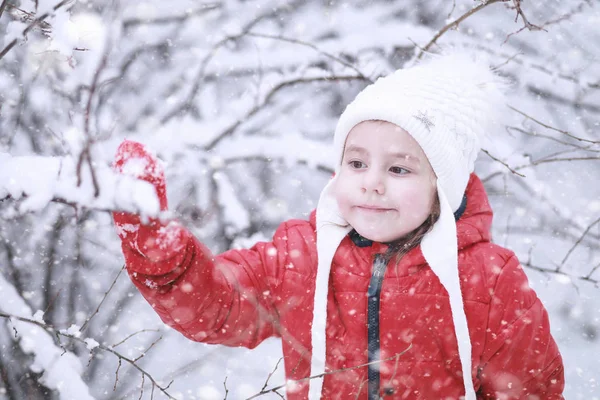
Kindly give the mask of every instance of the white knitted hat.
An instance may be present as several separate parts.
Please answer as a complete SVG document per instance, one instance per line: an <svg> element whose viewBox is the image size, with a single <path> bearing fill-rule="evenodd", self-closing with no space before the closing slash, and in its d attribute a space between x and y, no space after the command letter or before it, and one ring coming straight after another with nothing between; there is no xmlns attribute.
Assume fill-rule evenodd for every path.
<svg viewBox="0 0 600 400"><path fill-rule="evenodd" d="M351 129L361 121L378 120L394 123L409 133L423 149L437 177L437 188L441 212L438 221L421 242L421 250L428 264L448 292L461 363L467 400L476 399L471 377L471 346L459 280L456 224L453 213L459 208L480 147L480 138L498 129L505 106L503 91L506 83L491 71L487 64L474 60L466 54L453 54L433 57L411 68L399 70L366 87L345 110L339 119L334 138L334 147L336 163L336 175L322 191L316 212L318 262L312 330L311 377L325 372L325 330L329 275L333 257L341 241L353 229L341 215L332 189L340 168L346 139ZM310 383L310 399L320 398L322 379L312 379Z"/></svg>

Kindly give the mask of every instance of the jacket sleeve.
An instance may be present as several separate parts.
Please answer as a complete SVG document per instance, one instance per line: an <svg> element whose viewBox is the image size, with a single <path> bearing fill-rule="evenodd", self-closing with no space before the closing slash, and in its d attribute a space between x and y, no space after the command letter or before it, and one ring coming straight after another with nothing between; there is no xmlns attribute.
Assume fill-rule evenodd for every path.
<svg viewBox="0 0 600 400"><path fill-rule="evenodd" d="M564 375L562 359L557 346L551 335L547 312L535 293L529 286L527 278L516 256L512 255L499 273L491 298L485 346L479 376L481 380L480 398L489 399L528 399L535 398L552 400L563 399Z"/></svg>
<svg viewBox="0 0 600 400"><path fill-rule="evenodd" d="M156 265L130 248L123 247L127 268L132 281L163 321L190 339L200 342L252 348L270 336L279 336L277 309L275 305L278 289L281 284L288 254L287 233L287 224L283 223L276 231L272 242L258 243L250 249L228 251L215 257L209 250L189 233L185 248L174 257Z"/></svg>

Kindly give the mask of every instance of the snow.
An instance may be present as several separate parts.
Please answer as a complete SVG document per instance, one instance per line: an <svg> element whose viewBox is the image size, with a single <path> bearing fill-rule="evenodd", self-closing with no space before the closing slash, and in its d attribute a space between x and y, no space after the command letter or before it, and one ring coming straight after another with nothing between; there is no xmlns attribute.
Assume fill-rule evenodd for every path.
<svg viewBox="0 0 600 400"><path fill-rule="evenodd" d="M19 21L12 21L8 23L6 30L6 34L4 36L3 47L7 46L10 43L15 39L19 40L23 37L23 33L25 29L26 29L28 25Z"/></svg>
<svg viewBox="0 0 600 400"><path fill-rule="evenodd" d="M19 43L0 61L0 273L3 278L0 309L43 323L61 322L73 335L94 309L124 263L110 210L135 211L147 217L176 217L215 253L268 240L280 221L307 217L335 166L330 156L330 138L342 109L367 82L355 78L361 73L371 79L400 67L443 26L474 6L471 0L458 0L451 15L452 2L297 2L292 7L273 0L225 1L206 13L195 0L121 2L115 10L96 0L71 2L46 19L52 30L42 33L38 27L22 37L27 24L14 19L9 10L3 14L2 46L17 38ZM61 352L41 329L17 321L21 348L39 355L28 368L44 372L44 380L64 398L106 397L114 385L115 361L110 355L103 358L97 343L116 343L136 331L156 328L166 337L142 359L154 376L168 383L174 376L173 393L185 399L224 398L224 376L228 376L229 399L258 392L281 355L280 341L268 340L252 351L203 345L186 340L159 320L123 273L92 324L80 336L94 353L88 387L68 397L69 386L83 385L80 367L71 352L52 361ZM582 12L541 32L521 32L504 43L507 34L520 28L513 11L497 3L462 22L460 29L447 32L438 43L464 46L490 57L511 83L509 104L544 122L588 140L597 140L600 91L592 86L599 81L597 62L600 46L598 5L583 2ZM485 181L494 210L494 241L515 250L521 261L553 269L599 215L598 161L552 163L518 169L526 178L517 177L505 166L480 153L476 171ZM567 378L566 399L600 399L598 380L600 315L597 285L580 279L598 265L598 228L590 229L562 268L565 274L545 274L523 267L549 313L554 336L564 357ZM597 155L597 143L585 151L571 146L583 144L534 123L511 111L505 124L552 137L553 141L510 130L490 139L483 147L513 169L567 149L566 155ZM124 137L144 143L164 160L171 214L160 213L154 187L135 178L144 166L135 160L126 167L134 176L116 175L110 166L117 147ZM554 19L574 7L568 2L533 1L522 4L534 23ZM121 372L134 378L120 380L115 398L138 398L140 381L123 366ZM91 156L100 194L95 198L91 172L86 162L81 169L81 185L77 184L77 160L91 138ZM6 263L8 247L17 272L24 276L22 293L5 296L7 281L14 279ZM123 352L136 355L156 339L146 331L123 343ZM18 7L38 15L51 9L59 0L21 0ZM88 132L83 128L90 84L99 72ZM188 97L203 67L203 75L188 111L166 120ZM56 253L53 284L47 289L42 281L49 270L44 261L52 248ZM214 48L224 37L237 34L254 22L250 32L271 37L247 36ZM88 294L91 302L79 301L70 316L66 298ZM49 294L56 297L56 311L47 311L42 299ZM177 239L175 224L162 232L171 245ZM271 384L286 383L281 365ZM31 305L29 311L18 314L16 299ZM279 8L278 16L255 21L256 17ZM89 354L83 347L79 363L87 365ZM133 233L138 226L124 225L121 233ZM315 46L279 40L280 36ZM98 71L103 55L108 62ZM590 278L600 279L600 268ZM175 22L153 21L173 17Z"/></svg>
<svg viewBox="0 0 600 400"><path fill-rule="evenodd" d="M19 344L24 352L32 355L33 361L29 366L32 372L43 374L39 380L43 385L51 389L56 389L63 400L81 399L82 400L93 399L87 386L81 378L82 366L77 356L56 346L51 335L40 327L27 322L20 321L13 318L8 323L11 331L15 329L17 334L20 338ZM0 307L1 311L15 316L37 320L41 318L39 310L33 317L30 309L19 295L15 288L6 281L0 273L0 296L2 300Z"/></svg>
<svg viewBox="0 0 600 400"><path fill-rule="evenodd" d="M87 338L83 340L86 344L88 350L93 350L99 346L99 343L95 340L91 338Z"/></svg>
<svg viewBox="0 0 600 400"><path fill-rule="evenodd" d="M10 196L15 200L21 200L18 205L18 210L22 213L38 211L46 207L52 199L59 199L78 207L83 207L103 209L114 209L126 211L136 211L145 216L158 216L160 211L158 199L154 188L151 184L118 174L108 167L100 166L94 167L99 187L99 197L94 197L94 189L88 168L82 168L82 184L78 187L76 173L76 162L71 156L61 157L26 156L14 157L6 153L0 153L0 199Z"/></svg>

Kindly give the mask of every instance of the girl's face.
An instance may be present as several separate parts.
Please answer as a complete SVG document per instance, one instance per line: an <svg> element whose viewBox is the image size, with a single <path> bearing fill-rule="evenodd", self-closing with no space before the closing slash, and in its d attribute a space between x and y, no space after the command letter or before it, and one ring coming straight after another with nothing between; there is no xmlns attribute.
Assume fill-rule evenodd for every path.
<svg viewBox="0 0 600 400"><path fill-rule="evenodd" d="M406 131L392 123L380 121L364 121L353 128L347 137L340 171L335 184L334 193L342 215L361 236L377 242L390 242L404 236L421 225L430 214L436 193L436 177L421 147Z"/></svg>

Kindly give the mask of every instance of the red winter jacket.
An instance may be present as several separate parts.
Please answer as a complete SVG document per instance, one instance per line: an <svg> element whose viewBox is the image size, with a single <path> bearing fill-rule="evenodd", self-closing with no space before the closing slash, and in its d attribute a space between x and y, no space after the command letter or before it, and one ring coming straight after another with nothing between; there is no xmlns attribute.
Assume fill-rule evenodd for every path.
<svg viewBox="0 0 600 400"><path fill-rule="evenodd" d="M190 235L185 248L170 259L159 264L152 262L124 244L123 248L129 273L134 283L165 323L194 341L252 348L271 336L281 337L287 379L298 380L307 377L310 371L310 332L317 261L314 211L308 220L291 220L283 223L275 232L272 242L260 243L247 250L231 250L216 256ZM481 181L473 174L466 189L467 207L457 223L460 275L462 279L462 292L472 345L472 377L478 399L561 399L564 382L562 359L550 332L547 313L528 282L522 267L512 252L490 242L492 213ZM447 293L417 247L405 255L397 267L391 266L386 270L381 293L380 314L380 344L382 361L408 349L399 358L381 362L382 397L393 399L455 399L464 394L459 357ZM386 245L377 242L368 247L358 247L348 235L340 244L332 264L327 315L327 365L330 370L345 370L324 376L323 397L329 399L367 398L367 367L351 368L367 363L367 289L371 276L373 255L385 251ZM306 399L308 390L305 380L288 386L288 399Z"/></svg>

